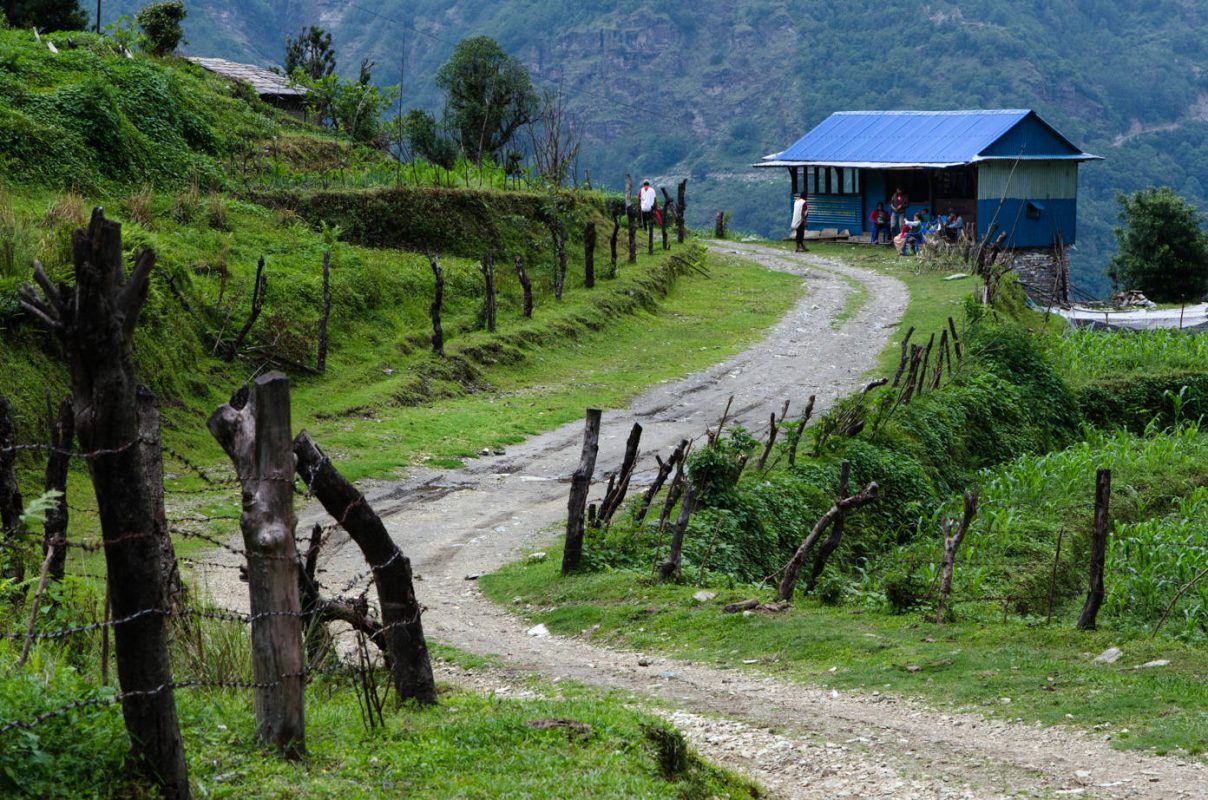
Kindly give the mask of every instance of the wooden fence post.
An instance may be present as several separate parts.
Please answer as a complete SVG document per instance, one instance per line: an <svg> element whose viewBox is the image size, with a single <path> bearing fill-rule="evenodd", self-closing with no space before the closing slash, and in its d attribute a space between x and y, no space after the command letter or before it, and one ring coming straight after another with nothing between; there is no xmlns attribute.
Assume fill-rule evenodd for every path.
<svg viewBox="0 0 1208 800"><path fill-rule="evenodd" d="M822 533L840 514L844 514L850 509L859 507L871 502L877 497L879 490L878 483L870 482L860 493L838 500L818 521L786 565L785 572L778 589L778 601L791 601L793 589L806 556Z"/></svg>
<svg viewBox="0 0 1208 800"><path fill-rule="evenodd" d="M136 391L138 406L139 446L143 451L143 466L152 509L160 535L158 543L161 580L161 604L163 608L173 610L183 605L185 589L180 574L170 534L165 505L163 479L163 451L160 432L161 420L158 399L149 389L140 385Z"/></svg>
<svg viewBox="0 0 1208 800"><path fill-rule="evenodd" d="M585 288L589 289L594 287L595 280L594 259L597 235L596 226L594 221L588 221L585 226L584 235L584 272Z"/></svg>
<svg viewBox="0 0 1208 800"><path fill-rule="evenodd" d="M484 294L482 312L483 324L488 332L496 332L496 300L493 253L488 252L478 267L484 279Z"/></svg>
<svg viewBox="0 0 1208 800"><path fill-rule="evenodd" d="M628 263L633 264L637 262L636 239L636 232L638 216L633 205L629 205L626 210L628 229Z"/></svg>
<svg viewBox="0 0 1208 800"><path fill-rule="evenodd" d="M686 234L685 223L686 197L686 188L687 178L679 182L677 189L677 197L675 209L676 213L677 235L677 242L681 244L684 243Z"/></svg>
<svg viewBox="0 0 1208 800"><path fill-rule="evenodd" d="M725 221L724 212L720 210L718 210L715 216L714 236L718 239L726 239Z"/></svg>
<svg viewBox="0 0 1208 800"><path fill-rule="evenodd" d="M1097 614L1105 595L1104 578L1109 528L1109 511L1111 480L1111 469L1098 469L1096 477L1095 499L1088 595L1076 626L1078 630L1094 630L1097 623Z"/></svg>
<svg viewBox="0 0 1208 800"><path fill-rule="evenodd" d="M794 466L795 464L798 447L805 428L811 418L816 399L816 395L810 395L797 427L793 432L789 451L788 462L790 466Z"/></svg>
<svg viewBox="0 0 1208 800"><path fill-rule="evenodd" d="M209 430L233 462L242 488L242 511L240 522L247 558L247 571L250 600L253 670L258 738L292 758L305 754L304 694L305 674L297 557L294 534L296 519L293 507L293 478L296 463L291 444L289 385L286 375L271 371L255 379L251 391L241 390L225 405L216 410L208 422Z"/></svg>
<svg viewBox="0 0 1208 800"><path fill-rule="evenodd" d="M164 533L158 529L145 479L139 436L132 335L149 289L149 276L156 260L152 250L142 250L128 276L123 265L120 224L105 219L102 208L94 209L87 229L77 229L73 235L75 286L54 285L36 262L33 275L43 293L40 299L29 286L21 290L21 304L29 313L59 335L65 349L72 386L72 404L80 449L90 454L87 461L94 487L104 543L109 596L114 620L122 623L113 625L123 715L129 738L131 768L172 800L190 797L187 769L174 700L173 682L164 623L167 610L160 606L159 540Z"/></svg>
<svg viewBox="0 0 1208 800"><path fill-rule="evenodd" d="M678 518L672 530L670 547L667 559L659 568L659 582L665 582L673 577L678 580L681 574L682 550L683 541L688 523L696 505L691 483L686 481L682 497Z"/></svg>
<svg viewBox="0 0 1208 800"><path fill-rule="evenodd" d="M48 574L52 580L60 581L64 578L67 546L67 530L69 513L66 501L66 491L71 449L74 438L74 419L70 397L65 397L61 404L56 418L48 389L46 396L48 425L50 432L50 446L45 473L44 490L57 491L63 495L51 510L47 512L44 527L44 539L43 552L45 556L53 548L54 554L48 568Z"/></svg>
<svg viewBox="0 0 1208 800"><path fill-rule="evenodd" d="M24 554L17 549L21 536L21 516L24 510L23 499L16 476L15 468L16 452L16 428L12 415L12 405L5 395L0 395L0 526L4 545L15 548L7 576L18 582L24 580Z"/></svg>
<svg viewBox="0 0 1208 800"><path fill-rule="evenodd" d="M617 481L614 490L609 492L601 502L598 524L607 526L625 498L630 484L637 457L642 431L642 426L635 422L628 437L625 452L620 470L616 474Z"/></svg>
<svg viewBox="0 0 1208 800"><path fill-rule="evenodd" d="M613 228L610 238L610 260L607 278L614 278L617 272L618 254L618 240L620 228L620 203L610 203L609 210L613 224Z"/></svg>
<svg viewBox="0 0 1208 800"><path fill-rule="evenodd" d="M443 290L444 286L442 270L437 256L429 253L428 260L435 279L433 299L430 308L430 314L433 330L433 334L431 338L432 350L435 355L444 357L444 346L443 331L441 323L441 312L443 301Z"/></svg>
<svg viewBox="0 0 1208 800"><path fill-rule="evenodd" d="M654 481L641 498L635 514L635 526L641 526L654 499L673 469L679 464L688 446L688 440L680 440L679 444L674 450L666 463L656 456L656 460L659 466L658 472Z"/></svg>
<svg viewBox="0 0 1208 800"><path fill-rule="evenodd" d="M648 255L654 255L654 228L655 226L652 212L647 228L648 244Z"/></svg>
<svg viewBox="0 0 1208 800"><path fill-rule="evenodd" d="M562 575L565 576L577 568L581 560L585 525L584 518L586 502L597 456L602 411L589 408L586 412L585 431L580 463L573 474L568 504L568 516L562 567Z"/></svg>
<svg viewBox="0 0 1208 800"><path fill-rule="evenodd" d="M518 280L521 286L523 295L523 300L522 313L525 318L531 319L533 308L532 285L525 271L521 256L517 255L515 258L515 268Z"/></svg>
<svg viewBox="0 0 1208 800"><path fill-rule="evenodd" d="M357 489L343 477L306 433L302 432L293 441L293 451L297 458L297 472L327 511L349 534L361 550L372 570L378 594L387 653L397 695L403 699L414 699L422 704L435 704L437 700L435 684L421 621L422 608L415 594L411 563L391 538L380 518Z"/></svg>
<svg viewBox="0 0 1208 800"><path fill-rule="evenodd" d="M838 547L841 541L845 525L845 515L841 514L832 523L830 533L815 555L811 571L806 584L806 593L812 592L816 586L817 579L821 574L828 559ZM839 478L836 495L836 500L848 496L851 464L849 460L843 460L840 465Z"/></svg>
<svg viewBox="0 0 1208 800"><path fill-rule="evenodd" d="M957 550L962 542L976 513L979 495L974 491L967 491L964 495L964 513L954 535L952 531L955 521L946 517L940 522L945 537L939 591L936 611L935 622L942 623L948 621L948 600L950 596Z"/></svg>
<svg viewBox="0 0 1208 800"><path fill-rule="evenodd" d="M669 250L670 248L668 236L667 225L675 211L675 207L670 195L665 187L659 187L664 197L664 204L661 216L661 234L663 250Z"/></svg>

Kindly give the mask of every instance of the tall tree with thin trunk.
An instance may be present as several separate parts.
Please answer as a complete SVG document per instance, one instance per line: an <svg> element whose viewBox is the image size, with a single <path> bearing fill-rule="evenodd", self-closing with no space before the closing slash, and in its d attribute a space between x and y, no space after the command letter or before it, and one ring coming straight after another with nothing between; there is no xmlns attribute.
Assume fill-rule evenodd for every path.
<svg viewBox="0 0 1208 800"><path fill-rule="evenodd" d="M149 288L149 276L156 260L153 251L142 250L128 276L123 265L120 224L105 219L102 209L94 209L88 228L75 231L73 238L75 286L54 285L37 263L33 274L44 295L40 298L28 286L22 290L21 305L61 338L67 358L77 436L81 449L89 454L87 462L95 491L103 539L112 615L122 623L113 625L123 712L130 743L130 765L169 798L188 798L190 789L176 710L161 597L159 542L164 532L159 530L145 478L143 451L139 446L138 408L132 344L134 329Z"/></svg>

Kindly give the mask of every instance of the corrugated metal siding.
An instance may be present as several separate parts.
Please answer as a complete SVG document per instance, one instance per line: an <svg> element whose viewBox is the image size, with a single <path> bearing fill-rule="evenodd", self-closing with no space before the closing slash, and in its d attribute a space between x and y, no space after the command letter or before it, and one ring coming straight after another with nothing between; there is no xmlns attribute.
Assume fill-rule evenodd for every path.
<svg viewBox="0 0 1208 800"><path fill-rule="evenodd" d="M1013 161L983 162L978 165L978 199L997 201L1004 197L1042 200L1053 199L1071 199L1077 196L1077 163L1065 161L1018 162L1012 175Z"/></svg>
<svg viewBox="0 0 1208 800"><path fill-rule="evenodd" d="M997 230L1008 233L1007 246L1011 248L1039 247L1043 248L1052 246L1059 231L1067 247L1076 243L1076 199L1052 199L1038 200L1043 206L1038 219L1028 219L1026 211L1026 199L1007 198L999 209L999 197L990 200L984 199L978 201L978 235L984 235L991 221L997 222Z"/></svg>
<svg viewBox="0 0 1208 800"><path fill-rule="evenodd" d="M826 228L847 229L853 233L862 232L862 198L857 195L810 195L808 199L809 206L808 223L808 230L821 230Z"/></svg>

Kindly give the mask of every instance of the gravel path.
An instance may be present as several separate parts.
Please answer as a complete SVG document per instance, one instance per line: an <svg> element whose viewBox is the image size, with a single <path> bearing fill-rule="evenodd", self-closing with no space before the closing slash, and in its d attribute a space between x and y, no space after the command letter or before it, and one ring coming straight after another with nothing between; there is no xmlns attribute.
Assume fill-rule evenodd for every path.
<svg viewBox="0 0 1208 800"><path fill-rule="evenodd" d="M988 798L1070 796L1105 798L1208 798L1208 772L1202 764L1114 751L1100 737L936 711L911 701L875 695L841 694L741 672L655 658L639 667L639 655L594 647L587 638L533 637L519 618L485 600L465 576L492 571L528 549L542 546L565 515L567 482L579 459L583 424L578 421L513 447L505 455L481 458L454 472L422 472L402 483L375 487L368 495L424 580L416 588L428 609L424 625L432 638L471 652L500 655L505 667L468 676L457 671L445 674L485 689L506 689L531 673L626 691L636 698L660 698L661 711L706 757L746 773L780 797L791 798ZM734 395L733 419L758 433L764 430L768 413L790 398L798 411L807 395L816 393L820 410L859 386L907 304L908 294L900 281L823 259L749 244L717 242L711 248L804 277L808 293L762 342L715 368L651 388L625 409L604 412L598 470L618 465L632 421L643 424L641 464L652 464L654 454L665 454L681 439L699 436ZM339 588L365 567L356 547L343 538L327 547L321 578L326 585ZM246 606L246 586L231 580L234 570L218 569L199 577L220 605ZM865 304L835 329L830 321L843 310L852 278L868 288ZM303 525L319 517L309 510L301 515ZM635 483L648 482L652 474L639 474Z"/></svg>

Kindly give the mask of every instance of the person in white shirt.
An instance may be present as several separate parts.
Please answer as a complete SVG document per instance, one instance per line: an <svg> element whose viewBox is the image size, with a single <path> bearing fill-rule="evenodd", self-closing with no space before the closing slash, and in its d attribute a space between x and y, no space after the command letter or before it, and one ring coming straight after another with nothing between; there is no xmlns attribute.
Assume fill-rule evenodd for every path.
<svg viewBox="0 0 1208 800"><path fill-rule="evenodd" d="M803 191L794 201L791 225L791 233L795 236L796 252L808 252L804 242L804 233L807 225L808 211L807 194Z"/></svg>
<svg viewBox="0 0 1208 800"><path fill-rule="evenodd" d="M645 231L652 223L653 213L657 200L657 196L655 191L648 181L644 181L638 195L641 214L642 227Z"/></svg>

